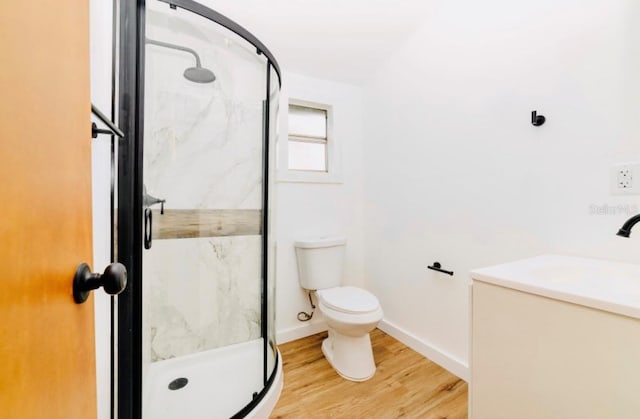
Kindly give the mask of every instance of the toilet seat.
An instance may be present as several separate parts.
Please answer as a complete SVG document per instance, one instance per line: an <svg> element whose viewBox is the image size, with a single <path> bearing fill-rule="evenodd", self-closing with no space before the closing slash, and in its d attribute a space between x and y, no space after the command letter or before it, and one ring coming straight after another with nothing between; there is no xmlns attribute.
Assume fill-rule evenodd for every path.
<svg viewBox="0 0 640 419"><path fill-rule="evenodd" d="M345 287L337 287L326 289L316 291L317 296L324 305L333 310L344 313L351 314L361 314L374 312L379 309L379 302L375 295L363 289L346 285Z"/></svg>

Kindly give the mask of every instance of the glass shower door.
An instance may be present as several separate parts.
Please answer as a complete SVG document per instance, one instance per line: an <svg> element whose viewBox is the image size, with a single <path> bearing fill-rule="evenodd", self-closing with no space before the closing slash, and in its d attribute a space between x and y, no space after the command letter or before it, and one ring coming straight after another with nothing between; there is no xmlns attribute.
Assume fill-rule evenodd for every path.
<svg viewBox="0 0 640 419"><path fill-rule="evenodd" d="M263 222L265 207L265 129L268 62L254 47L232 32L188 11L172 8L161 2L148 2L146 14L145 73L144 77L143 206L144 216L142 352L143 368L143 418L222 418L232 416L246 405L264 388L266 362L273 368L274 354L265 360L264 300L268 291L264 288L265 258Z"/></svg>

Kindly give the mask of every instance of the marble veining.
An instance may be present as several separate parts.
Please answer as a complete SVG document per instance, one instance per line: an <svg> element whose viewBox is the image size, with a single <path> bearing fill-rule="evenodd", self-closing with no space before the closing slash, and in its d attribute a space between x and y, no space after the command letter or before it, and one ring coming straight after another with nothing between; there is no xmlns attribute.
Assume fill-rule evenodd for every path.
<svg viewBox="0 0 640 419"><path fill-rule="evenodd" d="M157 241L144 255L145 283L147 301L145 305L147 316L146 324L150 331L151 360L156 361L246 341L260 337L261 260L260 256L261 240L259 236L222 237L199 239L182 239Z"/></svg>
<svg viewBox="0 0 640 419"><path fill-rule="evenodd" d="M152 38L194 48L201 56L203 66L212 69L218 78L212 84L195 84L181 76L184 69L193 65L193 57L158 47L146 47L144 159L144 182L149 194L166 200L165 209L262 209L263 133L263 102L265 91L266 63L253 56L240 54L230 41L210 27L198 27L197 35L170 30L170 24L151 15L146 34ZM150 361L164 360L259 338L261 330L261 274L262 244L260 235L189 239L154 240L151 249L143 251L143 310L145 358Z"/></svg>

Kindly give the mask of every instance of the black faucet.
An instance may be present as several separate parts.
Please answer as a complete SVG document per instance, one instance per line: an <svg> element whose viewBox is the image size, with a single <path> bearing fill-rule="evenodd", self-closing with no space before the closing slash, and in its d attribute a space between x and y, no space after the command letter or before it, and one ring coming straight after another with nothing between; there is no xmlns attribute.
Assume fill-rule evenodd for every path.
<svg viewBox="0 0 640 419"><path fill-rule="evenodd" d="M627 220L619 230L617 234L619 236L628 238L630 235L632 227L639 222L640 222L640 214L637 214Z"/></svg>
<svg viewBox="0 0 640 419"><path fill-rule="evenodd" d="M161 207L161 214L164 214L164 205L166 201L165 199L155 198L157 197L152 196L147 193L147 190L145 185L143 185L143 205L145 209L150 207L155 204L160 203Z"/></svg>

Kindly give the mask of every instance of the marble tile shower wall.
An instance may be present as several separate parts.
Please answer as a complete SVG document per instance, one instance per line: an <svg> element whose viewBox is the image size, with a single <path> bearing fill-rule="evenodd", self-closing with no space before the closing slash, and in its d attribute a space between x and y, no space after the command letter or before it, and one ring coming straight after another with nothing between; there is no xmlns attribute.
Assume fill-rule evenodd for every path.
<svg viewBox="0 0 640 419"><path fill-rule="evenodd" d="M146 298L147 324L151 362L194 353L260 337L260 237L230 237L155 241L151 250L146 251L144 280L150 285Z"/></svg>
<svg viewBox="0 0 640 419"><path fill-rule="evenodd" d="M176 33L165 28L172 26L170 21L155 25L151 15L147 37L194 48L201 56L203 66L212 69L218 79L212 84L195 84L182 77L184 69L194 65L193 57L187 54L152 46L146 47L145 103L144 180L148 193L167 200L165 209L261 209L262 185L262 101L265 89L265 66L260 59L206 27L191 26L196 32ZM261 240L259 236L237 236L185 239L155 240L143 256L144 286L144 335L147 359L153 362L220 347L260 337L261 289Z"/></svg>

